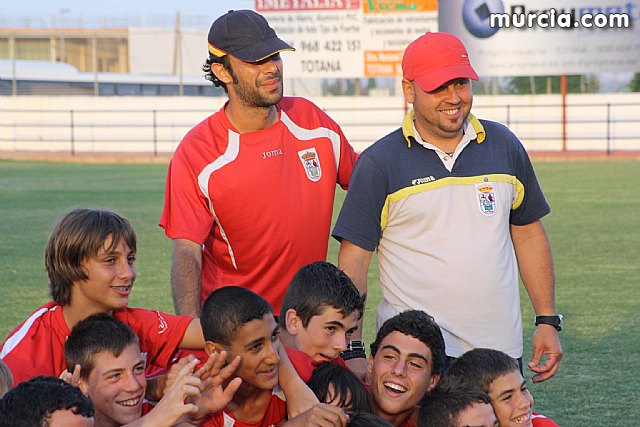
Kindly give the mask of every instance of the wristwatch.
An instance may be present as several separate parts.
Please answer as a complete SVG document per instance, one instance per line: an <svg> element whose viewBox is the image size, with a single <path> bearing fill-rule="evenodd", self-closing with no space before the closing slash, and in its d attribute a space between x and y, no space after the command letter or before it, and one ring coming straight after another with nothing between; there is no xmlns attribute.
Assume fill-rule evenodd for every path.
<svg viewBox="0 0 640 427"><path fill-rule="evenodd" d="M362 341L353 340L349 342L345 351L341 353L342 360L348 360L356 358L366 358L365 347Z"/></svg>
<svg viewBox="0 0 640 427"><path fill-rule="evenodd" d="M557 331L561 331L563 327L563 317L560 313L556 315L548 316L535 316L535 325L544 324L550 325L556 328Z"/></svg>

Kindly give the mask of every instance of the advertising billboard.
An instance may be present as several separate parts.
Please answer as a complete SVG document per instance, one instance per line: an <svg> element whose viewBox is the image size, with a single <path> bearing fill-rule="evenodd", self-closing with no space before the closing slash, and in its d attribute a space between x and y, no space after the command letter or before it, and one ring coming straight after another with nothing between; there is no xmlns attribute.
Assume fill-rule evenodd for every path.
<svg viewBox="0 0 640 427"><path fill-rule="evenodd" d="M281 38L296 48L296 52L285 56L287 77L299 78L320 77L344 78L367 77L385 77L401 75L400 63L403 51L411 41L428 31L437 31L437 0L255 0L255 10L263 15Z"/></svg>
<svg viewBox="0 0 640 427"><path fill-rule="evenodd" d="M495 76L587 74L640 71L640 0L538 0L534 1L514 0L440 0L439 5L439 30L454 34L460 38L467 48L473 65L480 76Z"/></svg>

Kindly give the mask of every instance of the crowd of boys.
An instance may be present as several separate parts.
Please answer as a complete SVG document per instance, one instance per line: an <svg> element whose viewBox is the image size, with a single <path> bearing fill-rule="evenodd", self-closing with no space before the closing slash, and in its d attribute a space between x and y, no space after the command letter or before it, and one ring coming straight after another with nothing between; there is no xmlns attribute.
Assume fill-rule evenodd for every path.
<svg viewBox="0 0 640 427"><path fill-rule="evenodd" d="M280 51L293 49L280 40L262 17L251 11L230 12L214 24L209 35L210 60L206 63L212 80L228 92L230 101L213 120L215 125L203 122L186 139L203 144L209 128L229 136L221 157L211 162L184 145L172 162L162 226L174 241L173 288L177 309L181 316L128 306L136 277L137 236L129 220L109 210L73 209L57 222L45 248L45 262L52 300L39 308L9 334L0 352L0 426L92 426L315 427L376 426L413 427L553 427L556 423L533 411L533 400L522 375L521 361L499 350L476 348L454 358L447 355L452 332L440 328L433 316L419 309L396 310L381 322L367 359L363 344L354 347L352 335L361 336L366 294L344 271L325 261L307 262L325 255L333 193L336 182L347 186L356 157L336 124L311 104L293 98L282 101ZM314 202L322 202L322 226L314 232L275 242L294 249L274 248L273 235L257 244L246 228L237 211L248 204L229 187L225 192L219 186L254 161L237 152L239 141L251 145L250 135L260 112L265 129L281 122L280 134L290 133L286 146L262 157L285 156L288 149L297 149L305 174L298 177L309 188L326 176ZM531 364L542 379L554 374L562 355L556 335L545 332L539 347L558 350L546 365ZM432 90L465 95L472 72ZM303 229L315 222L290 207L295 224L279 218L278 227ZM270 97L257 99L245 79L250 73ZM260 33L244 37L249 30L231 23L250 22ZM275 219L264 214L264 227L254 226L251 233L262 233ZM313 139L322 139L322 148L300 147ZM364 263L348 264L369 266L370 253L357 250ZM218 252L225 254L223 262L211 264ZM228 197L235 198L235 208L224 206ZM494 209L493 200L486 199L484 209ZM445 131L457 138L461 127ZM421 98L420 91L413 86L410 93ZM183 184L192 179L197 189ZM303 206L316 210L306 199ZM234 42L224 39L234 33Z"/></svg>
<svg viewBox="0 0 640 427"><path fill-rule="evenodd" d="M433 426L447 425L554 426L552 421L532 412L533 402L516 360L498 350L478 349L466 353L452 363L442 380L446 357L443 335L432 317L420 310L407 310L384 322L371 346L366 383L348 369L341 357L364 309L364 301L350 278L331 263L320 261L302 267L288 286L277 321L269 302L249 289L233 286L216 289L204 302L200 319L183 318L159 312L127 307L135 278L136 235L128 219L107 210L75 209L62 218L51 233L45 256L54 300L39 309L12 332L2 347L1 389L10 390L12 375L16 385L0 402L1 425L14 426L35 415L52 422L69 416L82 425L110 426L172 426L176 425L229 426L335 426L356 425ZM172 356L182 347L204 350L207 357L200 360L189 354L177 362ZM164 374L147 379L150 365L166 369ZM38 399L36 394L57 395L59 399ZM70 383L54 379L60 375ZM70 392L76 385L81 392Z"/></svg>

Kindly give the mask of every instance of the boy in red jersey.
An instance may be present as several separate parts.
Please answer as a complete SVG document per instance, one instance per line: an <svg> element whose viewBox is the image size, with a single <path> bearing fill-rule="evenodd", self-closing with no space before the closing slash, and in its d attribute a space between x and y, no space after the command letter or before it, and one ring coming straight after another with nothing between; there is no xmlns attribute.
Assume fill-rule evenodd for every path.
<svg viewBox="0 0 640 427"><path fill-rule="evenodd" d="M146 354L148 364L163 367L167 367L176 348L203 348L204 340L198 320L185 316L179 316L148 310L128 307L129 297L137 274L135 266L137 239L132 225L127 219L114 212L105 210L75 209L64 215L55 227L48 241L45 252L45 264L50 282L50 290L53 300L42 306L12 332L2 346L0 357L10 368L16 384L38 375L59 376L66 368L63 347L70 331L77 322L95 313L107 313L129 325L139 338L141 351Z"/></svg>
<svg viewBox="0 0 640 427"><path fill-rule="evenodd" d="M5 427L45 426L50 427L94 427L94 409L91 402L78 388L67 383L61 379L49 376L36 376L27 381L23 382L8 392L0 402L0 426Z"/></svg>
<svg viewBox="0 0 640 427"><path fill-rule="evenodd" d="M240 356L241 361L235 373L243 382L229 404L223 410L209 416L202 426L207 427L266 427L280 424L287 419L287 401L278 384L279 379L278 370L280 359L279 329L270 306L267 301L253 292L240 287L231 286L218 289L209 296L202 308L200 319L206 340L205 349L208 354L226 352L227 363ZM339 408L328 405L316 405L315 407L287 422L287 426L308 426L319 425L342 426L346 425L346 415Z"/></svg>
<svg viewBox="0 0 640 427"><path fill-rule="evenodd" d="M369 358L370 394L375 413L397 427L412 427L417 425L418 405L426 392L434 388L438 382L445 362L445 346L443 337L440 329L431 316L421 310L410 310L400 313L384 322L377 334L376 339L371 345L371 354Z"/></svg>
<svg viewBox="0 0 640 427"><path fill-rule="evenodd" d="M212 388L205 391L212 395L217 390L216 399L207 399L207 408L200 408L194 403L201 404L204 400L197 400L205 390L205 383L201 379L206 370L207 376L212 373L219 375L216 379L218 385L232 374L239 361L218 372L221 363L208 362L202 369L194 374L195 367L198 362L196 358L174 365L172 381L167 387L161 400L155 405L145 402L144 398L147 382L144 374L145 362L140 350L138 339L132 330L125 324L107 314L99 313L80 321L72 330L64 347L68 370L73 371L76 366L80 366L77 382L79 387L91 400L95 409L95 427L138 426L171 427L183 421L194 421L189 416L197 417L198 409L200 414L220 410L228 402L240 383L238 380L230 382L226 389L213 390ZM184 402L189 397L189 403Z"/></svg>
<svg viewBox="0 0 640 427"><path fill-rule="evenodd" d="M458 427L463 426L486 427L498 427L498 422L491 405L489 396L478 388L465 385L447 383L447 386L443 386L444 381L438 384L435 389L426 394L420 405L418 421L418 427Z"/></svg>
<svg viewBox="0 0 640 427"><path fill-rule="evenodd" d="M364 300L349 277L335 266L325 261L319 261L303 267L297 272L291 281L284 297L281 315L278 319L280 327L280 338L294 367L304 382L308 382L316 366L321 363L328 362L346 366L340 354L346 350L351 335L357 328L357 321L362 315L364 307ZM354 356L365 358L364 351Z"/></svg>
<svg viewBox="0 0 640 427"><path fill-rule="evenodd" d="M478 348L467 352L452 362L445 376L444 382L455 381L464 382L480 388L491 397L491 403L499 423L499 427L558 427L554 421L542 415L533 412L533 405L534 401L528 389L527 384L521 373L518 361L501 351L483 348Z"/></svg>
<svg viewBox="0 0 640 427"><path fill-rule="evenodd" d="M371 402L366 387L357 376L347 367L331 363L321 363L314 371L307 385L314 393L320 402L330 404L341 407L349 416L361 412L372 412Z"/></svg>

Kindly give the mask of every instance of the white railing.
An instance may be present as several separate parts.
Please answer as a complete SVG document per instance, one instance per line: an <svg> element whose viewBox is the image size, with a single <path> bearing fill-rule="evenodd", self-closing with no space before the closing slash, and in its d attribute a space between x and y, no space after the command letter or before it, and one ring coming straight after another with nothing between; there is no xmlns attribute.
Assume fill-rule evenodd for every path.
<svg viewBox="0 0 640 427"><path fill-rule="evenodd" d="M225 102L225 98L133 97L1 97L0 102L0 151L11 152L39 151L77 153L145 153L155 155L171 153L188 130L221 106ZM610 96L590 97L586 95L570 96L564 114L567 118L563 123L563 109L559 96L495 97L475 97L473 111L476 116L498 121L508 126L521 139L528 150L560 151L565 150L577 150L610 152L622 150L640 150L640 94L636 96ZM338 122L356 150L361 151L382 136L399 127L406 110L402 99L395 97L326 97L313 100Z"/></svg>

